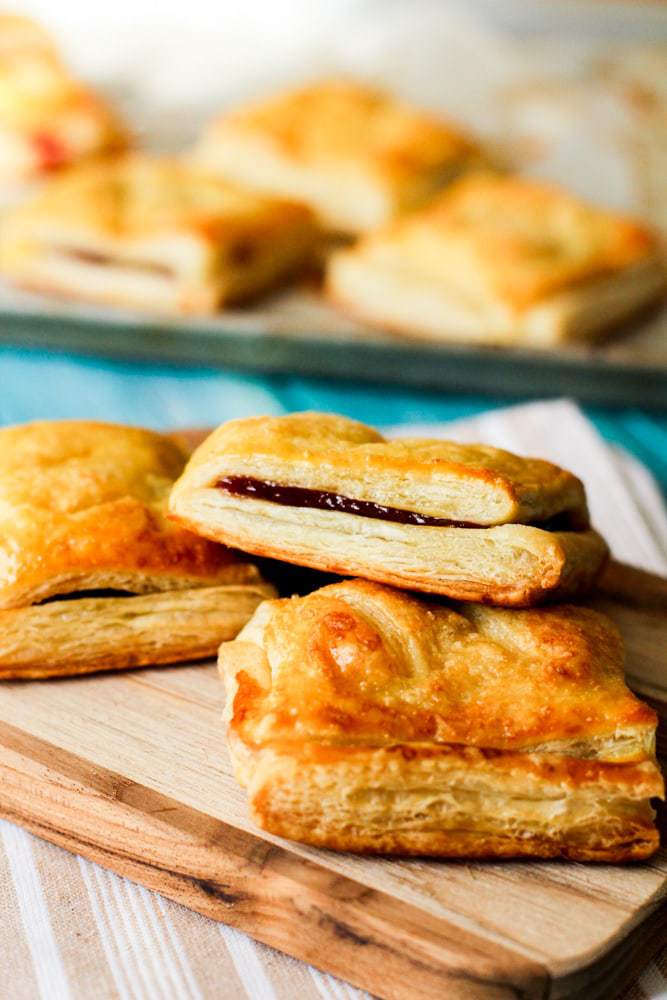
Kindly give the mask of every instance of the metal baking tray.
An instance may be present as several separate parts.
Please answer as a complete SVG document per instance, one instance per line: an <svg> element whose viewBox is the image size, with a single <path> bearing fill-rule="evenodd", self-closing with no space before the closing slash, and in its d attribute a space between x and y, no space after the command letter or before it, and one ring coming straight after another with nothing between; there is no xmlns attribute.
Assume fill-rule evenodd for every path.
<svg viewBox="0 0 667 1000"><path fill-rule="evenodd" d="M168 320L125 311L96 308L6 289L0 290L0 342L36 349L73 351L80 354L268 373L284 373L376 382L449 391L527 397L569 396L588 402L667 408L667 307L660 310L595 346L574 345L552 350L533 350L440 344L384 334L352 322L321 301L312 288L300 288L263 301L262 306L226 312L210 319Z"/></svg>

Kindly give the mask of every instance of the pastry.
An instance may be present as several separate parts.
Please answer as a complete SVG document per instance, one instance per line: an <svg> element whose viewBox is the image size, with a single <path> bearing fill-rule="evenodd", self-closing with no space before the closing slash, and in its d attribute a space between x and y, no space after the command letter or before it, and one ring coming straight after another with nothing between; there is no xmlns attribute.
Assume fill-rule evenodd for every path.
<svg viewBox="0 0 667 1000"><path fill-rule="evenodd" d="M663 796L663 782L653 753L657 716L624 686L621 637L608 618L588 609L566 605L526 611L436 604L374 583L356 580L328 586L305 597L264 602L234 642L222 644L218 661L226 684L229 746L237 778L247 788L253 819L270 833L322 847L366 853L466 857L563 857L579 861L619 862L650 857L659 844L651 798Z"/></svg>
<svg viewBox="0 0 667 1000"><path fill-rule="evenodd" d="M0 192L8 201L21 193L28 182L41 178L55 169L74 163L84 158L123 148L127 143L127 134L116 116L100 97L71 77L47 32L35 23L16 16L0 15Z"/></svg>
<svg viewBox="0 0 667 1000"><path fill-rule="evenodd" d="M315 229L307 208L246 193L175 160L136 156L84 165L54 179L31 200L7 214L0 235L0 269L18 285L89 300L179 314L212 313L221 305L244 300L268 289L302 264L315 240Z"/></svg>
<svg viewBox="0 0 667 1000"><path fill-rule="evenodd" d="M568 341L590 341L661 295L666 283L654 235L642 224L585 204L558 189L516 177L474 173L453 184L422 212L414 213L328 258L327 291L333 300L356 317L388 331L434 340L545 347Z"/></svg>
<svg viewBox="0 0 667 1000"><path fill-rule="evenodd" d="M406 588L499 605L530 605L545 599L582 593L589 589L606 559L606 543L590 528L583 485L575 476L545 461L522 458L492 447L435 440L385 440L378 432L356 421L328 414L299 413L288 416L241 419L224 424L198 448L172 492L169 509L181 524L202 535L247 551L334 573L357 576Z"/></svg>
<svg viewBox="0 0 667 1000"><path fill-rule="evenodd" d="M0 679L38 677L197 659L214 654L221 641L233 637L263 599L275 593L262 579L256 567L230 551L175 526L166 516L167 495L188 457L176 440L146 430L94 422L52 421L0 429Z"/></svg>
<svg viewBox="0 0 667 1000"><path fill-rule="evenodd" d="M417 110L372 87L344 80L331 80L310 85L223 115L210 124L192 154L195 162L256 190L299 200L313 209L323 227L337 233L361 233L388 221L401 211L417 207L460 172L483 158L474 141L458 127Z"/></svg>

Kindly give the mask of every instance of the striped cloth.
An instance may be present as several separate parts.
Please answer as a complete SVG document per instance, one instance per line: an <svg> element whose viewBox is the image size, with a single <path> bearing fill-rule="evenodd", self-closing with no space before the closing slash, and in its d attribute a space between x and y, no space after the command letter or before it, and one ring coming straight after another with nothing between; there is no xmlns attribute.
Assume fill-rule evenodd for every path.
<svg viewBox="0 0 667 1000"><path fill-rule="evenodd" d="M5 1000L191 1000L250 998L254 1000L316 1000L360 1000L368 995L310 967L255 942L237 930L220 925L30 835L10 823L0 822L0 912L3 946L0 950L0 999ZM558 460L586 478L595 522L611 540L615 555L654 571L667 573L667 516L652 478L638 462L607 447L592 426L571 403L558 402L491 412L447 428L447 434L462 439L479 439ZM667 949L644 972L623 1000L667 997ZM418 428L419 432L443 434L443 424ZM417 428L402 426L396 433L414 433Z"/></svg>

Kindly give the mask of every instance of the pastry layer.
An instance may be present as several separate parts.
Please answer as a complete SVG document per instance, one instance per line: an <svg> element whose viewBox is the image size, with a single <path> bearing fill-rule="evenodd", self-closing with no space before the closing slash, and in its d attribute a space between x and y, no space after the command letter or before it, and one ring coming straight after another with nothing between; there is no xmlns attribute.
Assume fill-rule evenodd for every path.
<svg viewBox="0 0 667 1000"><path fill-rule="evenodd" d="M657 257L633 266L625 272L604 277L549 297L539 304L518 313L498 303L468 298L411 268L409 264L380 260L360 249L340 252L332 259L327 279L329 292L334 301L359 319L390 332L429 340L486 344L517 344L532 348L550 347L558 343L594 340L661 296L665 287L665 271Z"/></svg>
<svg viewBox="0 0 667 1000"><path fill-rule="evenodd" d="M665 290L665 274L652 232L639 224L586 205L558 190L517 178L476 174L453 185L427 209L366 238L353 248L342 250L330 257L327 282L331 297L360 318L393 331L434 339L547 346L567 340L590 340L658 297Z"/></svg>
<svg viewBox="0 0 667 1000"><path fill-rule="evenodd" d="M15 283L86 299L170 312L209 313L223 305L251 297L270 288L304 263L315 242L315 230L308 211L300 206L249 194L176 161L135 156L86 165L52 181L32 199L9 214L0 236L0 267Z"/></svg>
<svg viewBox="0 0 667 1000"><path fill-rule="evenodd" d="M0 608L20 608L56 595L85 590L110 588L139 594L199 587L258 582L258 569L228 550L180 528L167 518L167 500L172 485L183 469L188 457L182 445L166 436L142 429L85 421L44 421L0 430Z"/></svg>
<svg viewBox="0 0 667 1000"><path fill-rule="evenodd" d="M514 523L486 528L433 527L382 521L351 514L290 507L230 495L218 489L200 489L183 499L173 498L172 508L181 524L204 536L257 555L274 558L328 572L354 576L454 598L510 606L530 606L548 599L561 599L589 592L607 557L607 546L595 531L555 532Z"/></svg>
<svg viewBox="0 0 667 1000"><path fill-rule="evenodd" d="M589 589L606 559L605 542L589 528L583 485L574 476L546 462L520 458L497 449L438 441L388 441L360 423L324 414L296 414L288 417L243 419L221 426L197 451L171 494L170 509L179 522L203 535L252 552L319 569L463 599L526 606L549 597L573 595ZM273 483L281 490L313 490L349 499L357 510L296 505L259 498L257 494L231 492L224 483L242 477ZM371 518L363 507L366 503L390 509L388 518L375 509ZM564 521L569 530L547 530L533 525L553 519L545 528L556 528ZM398 512L418 515L422 523L413 523ZM445 526L429 523L429 517L444 521Z"/></svg>
<svg viewBox="0 0 667 1000"><path fill-rule="evenodd" d="M264 602L234 642L222 644L218 660L226 685L230 748L239 780L248 788L253 817L272 833L331 848L376 853L421 853L448 856L530 856L617 861L649 856L659 844L650 799L664 793L654 755L655 713L633 696L624 684L622 644L616 629L604 616L568 605L535 611L509 611L466 605L451 608L357 579L328 587L302 598Z"/></svg>
<svg viewBox="0 0 667 1000"><path fill-rule="evenodd" d="M214 656L221 642L234 638L262 601L276 594L268 584L258 584L228 585L154 593L138 596L72 597L65 601L55 600L45 604L0 611L0 679L32 679L189 661Z"/></svg>
<svg viewBox="0 0 667 1000"><path fill-rule="evenodd" d="M483 159L474 141L459 128L410 107L378 90L353 82L340 80L323 82L283 94L221 116L209 125L193 153L194 161L244 186L306 203L325 227L338 232L358 232L373 229L403 211L420 205L463 170Z"/></svg>
<svg viewBox="0 0 667 1000"><path fill-rule="evenodd" d="M304 752L263 750L257 753L248 769L247 787L253 821L275 835L330 849L368 854L423 855L456 858L563 858L576 861L623 862L648 858L660 847L651 798L662 795L661 780L656 765L581 764L565 768L556 756L502 753L489 759L484 753L451 748L436 752L397 745L390 748L335 751L313 747Z"/></svg>

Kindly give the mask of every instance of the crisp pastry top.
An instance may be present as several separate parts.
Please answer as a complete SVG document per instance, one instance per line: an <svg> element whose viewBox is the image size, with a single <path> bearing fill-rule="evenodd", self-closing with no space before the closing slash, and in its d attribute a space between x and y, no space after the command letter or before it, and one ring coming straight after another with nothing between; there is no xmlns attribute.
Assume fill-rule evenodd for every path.
<svg viewBox="0 0 667 1000"><path fill-rule="evenodd" d="M553 186L520 178L480 172L467 176L447 188L429 207L365 238L358 251L389 261L400 258L408 267L443 283L469 299L493 299L520 311L568 287L631 267L656 254L656 239L649 229L640 223L587 204Z"/></svg>
<svg viewBox="0 0 667 1000"><path fill-rule="evenodd" d="M574 475L548 462L520 457L492 446L460 444L449 441L421 439L386 440L379 432L357 421L333 414L305 412L280 417L262 416L231 421L221 426L197 449L174 490L174 497L187 495L190 489L213 487L227 477L248 477L271 483L333 493L423 515L482 525L543 522L560 514L568 514L569 527L580 529L589 526L584 487Z"/></svg>
<svg viewBox="0 0 667 1000"><path fill-rule="evenodd" d="M0 608L22 606L59 594L85 590L110 588L138 593L225 583L241 583L259 579L255 567L242 562L226 548L200 538L168 521L166 510L169 491L185 465L187 453L175 440L151 431L110 424L81 421L47 421L0 429Z"/></svg>
<svg viewBox="0 0 667 1000"><path fill-rule="evenodd" d="M211 137L230 129L236 134L264 137L291 162L328 171L343 167L363 169L398 183L453 162L465 160L477 151L472 139L459 127L419 111L376 89L346 80L330 80L281 94L222 116L211 128Z"/></svg>
<svg viewBox="0 0 667 1000"><path fill-rule="evenodd" d="M57 176L30 201L13 212L8 225L41 227L45 234L94 234L115 242L189 233L204 241L214 243L225 237L235 238L247 232L257 237L277 224L310 219L309 209L288 202L267 198L244 191L174 159L151 157L147 155L129 155L114 159L83 164Z"/></svg>
<svg viewBox="0 0 667 1000"><path fill-rule="evenodd" d="M377 584L355 580L328 586L305 597L265 602L235 641L220 648L220 664L229 685L227 712L233 734L252 748L310 743L325 746L455 745L505 751L557 752L582 759L640 761L652 756L657 715L630 692L624 683L622 641L613 623L590 609L565 605L526 612L469 605L448 606L429 602Z"/></svg>

